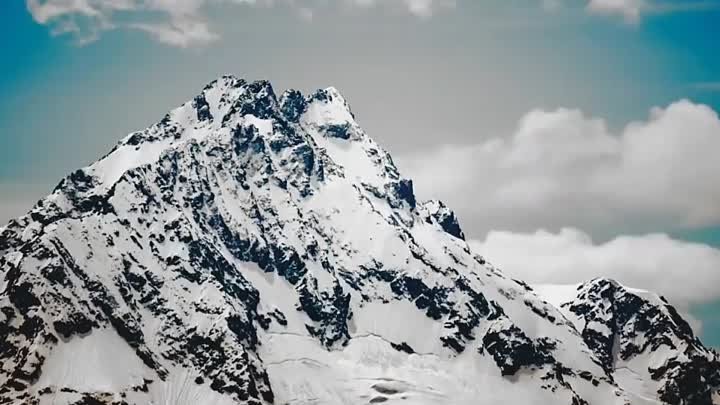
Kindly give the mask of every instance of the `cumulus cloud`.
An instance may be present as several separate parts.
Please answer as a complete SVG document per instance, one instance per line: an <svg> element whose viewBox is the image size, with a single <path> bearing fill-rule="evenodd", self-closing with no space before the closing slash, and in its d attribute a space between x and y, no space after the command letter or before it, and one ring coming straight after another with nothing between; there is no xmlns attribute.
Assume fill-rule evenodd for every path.
<svg viewBox="0 0 720 405"><path fill-rule="evenodd" d="M596 235L613 235L629 231L662 229L667 231L720 224L720 166L717 162L717 152L720 148L720 118L710 107L683 100L662 108L652 108L648 120L629 123L619 134L611 133L603 119L591 117L576 109L534 110L522 117L514 133L472 145L449 145L432 150L399 157L398 161L404 173L414 179L419 194L443 199L458 211L470 234L482 235L491 230L533 231L540 228L553 229L572 226L590 231Z"/></svg>
<svg viewBox="0 0 720 405"><path fill-rule="evenodd" d="M640 236L621 236L604 243L595 243L588 234L573 228L565 228L556 233L539 230L533 233L490 232L484 241L470 241L471 246L508 274L532 284L575 284L598 277L612 278L627 286L645 289L663 295L682 312L687 313L692 305L720 300L720 250L701 244L675 240L664 234L651 234ZM701 325L696 319L688 318L698 332Z"/></svg>
<svg viewBox="0 0 720 405"><path fill-rule="evenodd" d="M102 32L115 29L131 29L143 31L159 42L173 46L186 47L204 45L218 39L219 35L211 27L211 23L205 14L211 6L285 6L294 8L301 17L307 19L312 17L314 8L331 5L349 6L369 8L378 6L402 9L419 17L428 17L437 9L454 5L455 0L337 0L333 1L321 0L26 0L26 5L34 20L38 23L52 27L53 34L73 34L80 44L91 42L98 38Z"/></svg>
<svg viewBox="0 0 720 405"><path fill-rule="evenodd" d="M564 228L555 233L542 230L531 233L519 233L499 231L490 232L483 241L470 242L474 250L511 275L535 284L571 284L589 280L596 277L606 277L614 279L625 285L649 290L664 295L673 302L685 304L702 303L720 299L720 250L701 244L672 239L667 234L650 234L639 236L621 236L603 243L595 243L588 234L575 228Z"/></svg>
<svg viewBox="0 0 720 405"><path fill-rule="evenodd" d="M720 168L716 155L720 147L720 117L710 107L682 99L663 108L653 108L646 119L629 123L621 131L611 131L604 119L590 116L577 109L533 110L524 115L512 133L471 145L450 145L411 155L400 156L397 160L402 172L415 180L418 196L441 198L457 211L467 235L486 235L485 239L471 242L475 250L509 274L534 284L573 284L599 277L613 278L628 286L650 290L664 295L683 312L687 313L693 304L720 301L720 250L705 245L676 240L664 234L647 234L640 236L621 236L617 235L720 225ZM589 234L602 236L607 242L595 243Z"/></svg>

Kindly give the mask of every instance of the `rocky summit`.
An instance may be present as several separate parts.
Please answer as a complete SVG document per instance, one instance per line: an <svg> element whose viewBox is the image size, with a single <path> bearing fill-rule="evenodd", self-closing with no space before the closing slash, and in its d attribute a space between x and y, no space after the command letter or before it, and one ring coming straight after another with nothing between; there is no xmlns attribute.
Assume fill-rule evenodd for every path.
<svg viewBox="0 0 720 405"><path fill-rule="evenodd" d="M469 248L456 215L440 201L425 201L415 195L412 181L402 176L389 154L363 132L342 95L332 87L306 95L289 90L278 97L270 83L225 76L207 85L198 96L167 114L158 124L127 136L102 159L65 177L47 198L0 230L0 404L46 405L421 404L709 405L719 402L720 356L704 347L674 308L661 297L601 279L575 286L531 286L507 276Z"/></svg>

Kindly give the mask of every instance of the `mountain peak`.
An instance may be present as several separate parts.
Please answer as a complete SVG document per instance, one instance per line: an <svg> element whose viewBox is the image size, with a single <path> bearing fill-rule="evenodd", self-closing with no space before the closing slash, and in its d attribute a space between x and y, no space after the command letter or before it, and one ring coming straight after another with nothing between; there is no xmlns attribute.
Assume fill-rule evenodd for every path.
<svg viewBox="0 0 720 405"><path fill-rule="evenodd" d="M634 355L672 352L676 361L688 347L701 357L705 353L700 343L687 344L668 334L673 350L660 335L646 344L647 326L669 316L673 327L679 325L666 307L638 301L627 295L605 299L590 283L570 304L558 308L537 297L530 287L505 275L471 252L455 214L441 202L418 200L411 180L402 177L388 154L359 127L345 99L333 87L306 95L290 89L277 97L270 83L223 76L151 127L126 136L107 156L69 175L28 214L0 229L0 335L0 403L52 405L216 404L337 403L491 404L503 402L530 404L645 405L643 398L665 396L672 405L707 396L677 389L696 375L711 380L714 360L654 365L647 381L663 380L656 392L646 393L618 383L608 362L607 348L567 320L572 316L605 322L609 313L625 314L622 330L638 330L625 344Z"/></svg>
<svg viewBox="0 0 720 405"><path fill-rule="evenodd" d="M541 296L560 308L566 317L571 320L608 373L623 387L633 386L638 379L645 380L646 394L658 396L665 404L711 404L720 379L720 359L715 352L702 346L689 325L665 299L651 292L627 287L612 279L597 278L575 286L539 286L535 288Z"/></svg>
<svg viewBox="0 0 720 405"><path fill-rule="evenodd" d="M271 154L270 160L283 154L282 149L288 146L304 157L306 165L318 163L332 172L362 179L364 183L379 189L386 188L388 181L399 181L399 175L389 155L364 133L356 122L348 104L337 89L329 87L306 96L296 90L284 91L278 100L270 82L266 80L250 81L226 75L210 83L193 99L168 113L160 122L142 131L134 132L125 138L104 158L82 171L102 193L110 188L125 172L159 160L164 154L183 149L187 144L212 143L215 148L249 147L258 154ZM283 165L289 160L279 159L276 164ZM244 147L237 143L248 142ZM352 146L343 142L353 142Z"/></svg>

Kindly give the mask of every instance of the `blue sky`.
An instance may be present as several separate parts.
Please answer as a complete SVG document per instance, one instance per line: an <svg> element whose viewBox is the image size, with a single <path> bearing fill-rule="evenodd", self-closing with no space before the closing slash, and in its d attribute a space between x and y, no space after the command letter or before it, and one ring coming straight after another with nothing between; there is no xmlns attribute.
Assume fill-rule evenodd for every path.
<svg viewBox="0 0 720 405"><path fill-rule="evenodd" d="M136 8L118 11L113 0L76 1L97 8L95 17L69 6L52 14L39 5L63 2L10 0L0 3L0 40L3 50L0 77L0 221L19 215L54 186L65 173L96 160L124 135L159 120L167 110L191 98L206 83L225 72L252 79L269 78L278 89L297 88L307 91L331 85L340 88L368 133L386 146L418 184L423 197L440 196L457 209L469 235L485 248L494 247L491 231L509 231L516 238L531 235L536 243L547 243L536 231L544 229L583 259L612 253L617 267L600 271L649 289L666 289L653 275L663 271L671 281L693 278L698 283L663 292L702 321L704 339L720 347L720 285L692 296L692 291L718 280L720 247L720 194L720 166L709 153L720 137L711 112L720 109L720 3L664 0L614 2L616 8L602 8L603 0L428 1L388 0L360 7L355 0L276 2L272 6L188 0L183 9L171 2L130 1ZM567 185L564 190L538 198L536 177L518 174L521 170L498 173L496 166L479 166L474 162L490 146L499 144L509 158L525 150L519 141L537 138L547 126L562 134L557 148L536 150L552 157L540 160L531 172L542 173L542 184ZM546 167L556 151L584 159L598 145L608 145L615 160L626 162L639 156L613 139L633 140L643 135L653 164L609 168L583 159L581 168L564 165L562 173ZM678 255L689 252L684 266L641 268L630 264L660 244L648 234L666 233ZM645 179L654 186L638 197L624 180ZM617 187L585 188L586 183L601 176L617 181ZM523 201L506 198L507 184L524 184ZM653 138L676 142L677 155L661 148L653 152ZM616 250L622 237L632 237L641 251ZM656 106L662 109L657 123L649 111ZM684 127L703 136L683 138ZM561 281L573 281L576 273L569 271ZM537 282L557 282L556 278L543 279L540 271ZM561 233L566 226L582 233ZM433 177L446 170L449 178ZM627 128L635 122L643 131Z"/></svg>

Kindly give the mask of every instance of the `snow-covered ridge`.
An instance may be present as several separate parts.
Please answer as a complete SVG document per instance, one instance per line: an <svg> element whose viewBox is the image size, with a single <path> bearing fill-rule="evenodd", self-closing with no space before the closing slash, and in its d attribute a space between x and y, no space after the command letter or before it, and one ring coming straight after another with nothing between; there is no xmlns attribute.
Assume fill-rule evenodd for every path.
<svg viewBox="0 0 720 405"><path fill-rule="evenodd" d="M668 403L711 404L720 383L720 358L716 352L703 346L688 324L665 298L648 291L626 287L613 280L599 278L579 285L542 285L533 287L539 295L560 309L582 335L587 344L592 348L619 386L645 397L656 397Z"/></svg>
<svg viewBox="0 0 720 405"><path fill-rule="evenodd" d="M0 230L0 335L8 337L0 343L0 403L25 404L336 404L340 403L487 404L608 404L687 403L687 398L705 400L711 391L664 396L659 389L687 378L668 362L660 374L663 384L652 394L618 383L617 371L608 367L599 346L567 317L567 308L552 306L521 281L512 280L469 249L455 214L441 202L417 199L410 179L403 178L387 153L360 129L345 99L333 87L306 95L290 90L277 97L270 83L225 76L206 86L201 93L146 130L128 135L104 158L67 176L45 200ZM114 353L120 369L105 366L100 353ZM575 297L578 305L591 300L596 289ZM697 374L706 381L715 378L711 366ZM648 350L667 350L653 344Z"/></svg>
<svg viewBox="0 0 720 405"><path fill-rule="evenodd" d="M230 136L234 128L251 126L262 136L270 138L275 137L274 142L282 143L287 134L273 130L273 115L278 114L287 120L297 122L311 130L307 132L317 142L326 138L319 136L322 131L342 139L351 139L373 145L373 141L366 137L356 122L347 102L334 87L329 87L306 97L293 90L286 91L278 100L270 83L263 81L249 83L231 76L225 76L207 85L203 92L192 100L173 110L159 123L143 131L132 133L122 140L113 151L88 168L87 172L98 177L100 186L110 187L128 170L157 161L163 152L181 147L189 142L203 142L215 137L219 141ZM365 159L347 159L344 168ZM375 172L376 166L365 168ZM342 160L341 155L335 158Z"/></svg>

